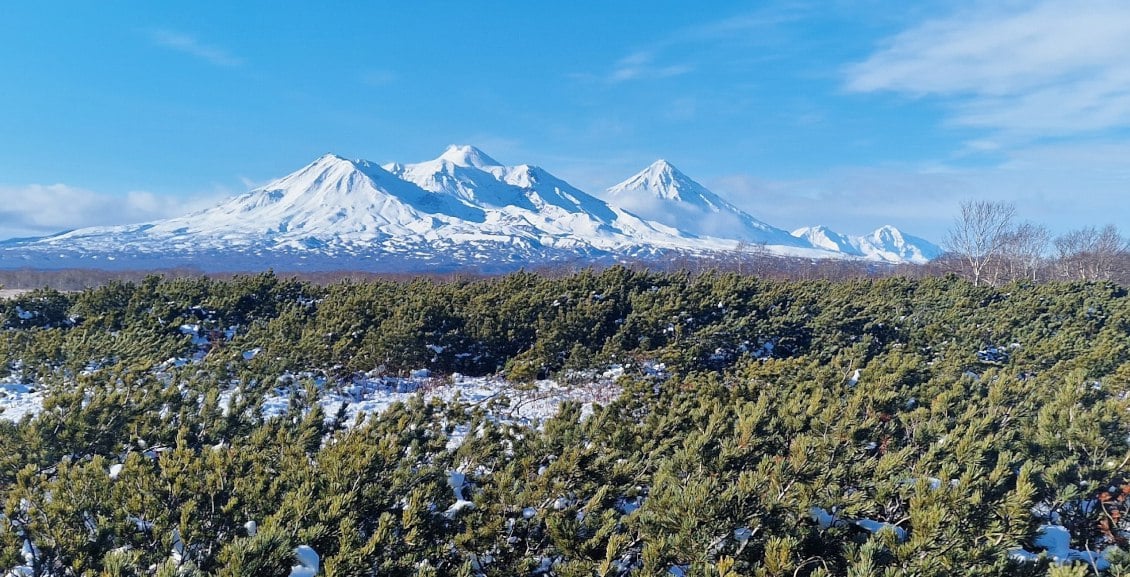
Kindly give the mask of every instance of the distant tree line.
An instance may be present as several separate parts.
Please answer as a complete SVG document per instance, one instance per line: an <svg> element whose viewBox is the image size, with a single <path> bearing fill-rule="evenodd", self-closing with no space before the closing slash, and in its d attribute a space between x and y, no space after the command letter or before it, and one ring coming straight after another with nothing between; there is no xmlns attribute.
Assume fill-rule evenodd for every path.
<svg viewBox="0 0 1130 577"><path fill-rule="evenodd" d="M1034 281L1055 280L1104 281L1115 280L1125 283L1130 276L1130 239L1125 238L1113 224L1098 228L1092 226L1070 231L1054 238L1045 226L1026 222L1016 223L1015 206L1010 203L974 200L964 202L945 243L949 253L944 260L953 261L967 278L975 284L999 285L1013 280L1026 279Z"/></svg>
<svg viewBox="0 0 1130 577"><path fill-rule="evenodd" d="M582 272L617 267L643 272L684 272L695 274L731 272L775 280L839 280L893 277L922 278L959 272L951 263L941 266L899 264L843 259L815 259L773 255L753 245L747 244L731 252L712 255L673 253L663 258L644 260L627 259L619 263L594 263L586 261L532 265L523 270L548 278L561 278ZM47 288L69 292L99 287L115 282L138 282L152 274L168 279L208 278L221 281L256 274L261 271L227 272L219 273L190 268L163 270L115 270L76 268L60 269L40 269L24 267L17 269L0 269L0 288L16 290ZM469 267L455 272L430 273L425 271L383 273L352 270L302 271L279 271L279 275L323 286L343 281L410 281L414 279L425 279L438 282L453 282L488 279L505 275Z"/></svg>

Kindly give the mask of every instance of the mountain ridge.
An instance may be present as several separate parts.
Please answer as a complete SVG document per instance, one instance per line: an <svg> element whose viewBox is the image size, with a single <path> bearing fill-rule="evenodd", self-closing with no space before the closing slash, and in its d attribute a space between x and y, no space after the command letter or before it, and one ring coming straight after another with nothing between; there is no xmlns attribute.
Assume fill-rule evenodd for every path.
<svg viewBox="0 0 1130 577"><path fill-rule="evenodd" d="M605 198L649 220L653 220L696 235L729 238L739 241L811 248L801 243L786 231L764 223L738 208L680 171L665 159L659 159L643 170L605 191Z"/></svg>
<svg viewBox="0 0 1130 577"><path fill-rule="evenodd" d="M817 247L851 256L882 262L923 264L941 255L943 251L940 247L922 238L907 234L892 225L884 225L868 234L855 236L841 234L821 225L799 228L793 231L793 235L804 240Z"/></svg>
<svg viewBox="0 0 1130 577"><path fill-rule="evenodd" d="M32 239L0 241L0 267L27 266L33 263L49 268L103 266L202 264L211 269L260 268L351 268L392 272L476 268L503 271L521 267L564 262L606 262L653 259L676 253L709 256L727 255L743 243L758 243L772 254L810 258L858 258L891 262L920 255L904 251L907 236L892 227L869 244L853 244L854 252L829 249L754 218L661 159L597 198L540 167L527 164L507 166L471 145L450 145L436 158L420 162L377 164L327 153L290 174L191 214L139 224L83 228Z"/></svg>

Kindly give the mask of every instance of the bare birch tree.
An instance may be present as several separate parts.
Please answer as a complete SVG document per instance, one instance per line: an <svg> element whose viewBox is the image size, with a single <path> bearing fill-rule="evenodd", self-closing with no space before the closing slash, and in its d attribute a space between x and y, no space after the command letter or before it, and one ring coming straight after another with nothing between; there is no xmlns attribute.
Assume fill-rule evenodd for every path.
<svg viewBox="0 0 1130 577"><path fill-rule="evenodd" d="M1040 269L1044 263L1046 254L1051 241L1051 233L1045 226L1026 222L1016 227L1005 235L1002 253L1002 266L997 268L1003 268L1008 280L1027 279L1034 282L1038 280Z"/></svg>
<svg viewBox="0 0 1130 577"><path fill-rule="evenodd" d="M1016 207L1011 203L976 200L969 200L961 203L961 213L950 230L945 243L947 250L961 257L966 266L975 285L981 285L989 266L999 259L1011 231Z"/></svg>
<svg viewBox="0 0 1130 577"><path fill-rule="evenodd" d="M1130 243L1123 239L1114 225L1108 225L1101 230L1091 227L1071 231L1055 239L1055 247L1057 251L1057 269L1061 278L1075 280L1110 280L1115 276L1116 268L1130 250Z"/></svg>

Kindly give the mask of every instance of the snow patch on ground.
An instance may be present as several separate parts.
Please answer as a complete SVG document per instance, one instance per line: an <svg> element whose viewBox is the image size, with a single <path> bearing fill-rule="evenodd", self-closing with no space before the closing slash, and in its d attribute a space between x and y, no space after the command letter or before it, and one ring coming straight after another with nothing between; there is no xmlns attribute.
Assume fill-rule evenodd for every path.
<svg viewBox="0 0 1130 577"><path fill-rule="evenodd" d="M461 511L465 509L474 509L474 503L465 497L464 490L467 486L466 477L464 473L457 471L448 471L448 485L452 489L453 495L456 501L445 511L445 516L449 518L453 518Z"/></svg>
<svg viewBox="0 0 1130 577"><path fill-rule="evenodd" d="M863 518L855 520L854 524L874 534L878 534L882 531L887 530L893 531L899 542L904 542L907 538L907 534L905 530L895 525L870 519Z"/></svg>
<svg viewBox="0 0 1130 577"><path fill-rule="evenodd" d="M893 524L866 518L854 519L847 519L839 517L834 507L832 513L820 507L811 507L809 514L815 520L821 529L828 529L834 526L841 527L851 523L873 534L877 534L884 530L889 530L893 532L899 542L905 541L908 536L906 530Z"/></svg>
<svg viewBox="0 0 1130 577"><path fill-rule="evenodd" d="M43 406L43 394L37 386L21 383L18 376L13 375L0 380L0 419L16 422L20 420L26 415L34 415L39 413Z"/></svg>
<svg viewBox="0 0 1130 577"><path fill-rule="evenodd" d="M297 564L291 568L290 577L314 577L318 573L320 566L320 558L314 549L307 545L299 545L294 552Z"/></svg>
<svg viewBox="0 0 1130 577"><path fill-rule="evenodd" d="M1110 565L1109 561L1105 558L1105 551L1081 551L1070 547L1071 535L1067 528L1062 525L1049 525L1040 526L1040 533L1033 543L1036 547L1043 548L1048 558L1055 563L1062 565L1077 562L1083 562L1101 571L1108 569ZM1036 562L1041 555L1018 547L1009 551L1010 558L1022 562Z"/></svg>
<svg viewBox="0 0 1130 577"><path fill-rule="evenodd" d="M555 415L563 402L572 401L582 404L582 416L591 414L594 404L604 404L613 400L620 394L620 388L604 375L594 376L588 381L566 386L552 380L541 380L525 386L495 377L467 377L456 374L447 379L433 378L422 373L409 378L389 377L363 377L348 384L335 386L322 379L314 380L319 392L317 401L329 419L334 417L344 407L345 423L354 423L359 415L381 413L397 402L406 402L418 394L426 401L437 399L448 403L461 402L472 408L482 406L495 421L533 426ZM264 417L272 418L286 413L294 385L278 386L265 400L262 409ZM461 439L470 431L456 427L453 436ZM227 391L222 398L227 406L234 391Z"/></svg>

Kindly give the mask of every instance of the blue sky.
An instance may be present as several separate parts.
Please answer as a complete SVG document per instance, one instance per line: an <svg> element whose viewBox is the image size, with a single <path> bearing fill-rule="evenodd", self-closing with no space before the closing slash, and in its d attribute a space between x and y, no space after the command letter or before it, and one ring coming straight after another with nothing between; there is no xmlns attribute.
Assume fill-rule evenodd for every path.
<svg viewBox="0 0 1130 577"><path fill-rule="evenodd" d="M438 156L449 143L472 143L506 164L538 164L589 192L600 192L661 157L762 220L787 229L821 223L845 233L862 233L886 223L940 242L963 198L1016 201L1021 218L1048 225L1055 232L1111 222L1130 233L1130 58L1130 5L1123 2L946 2L828 1L695 3L657 0L647 3L581 1L568 3L466 2L209 2L19 3L6 6L0 29L0 237L38 235L81 226L136 222L184 213L293 171L326 152L381 162L415 162Z"/></svg>

